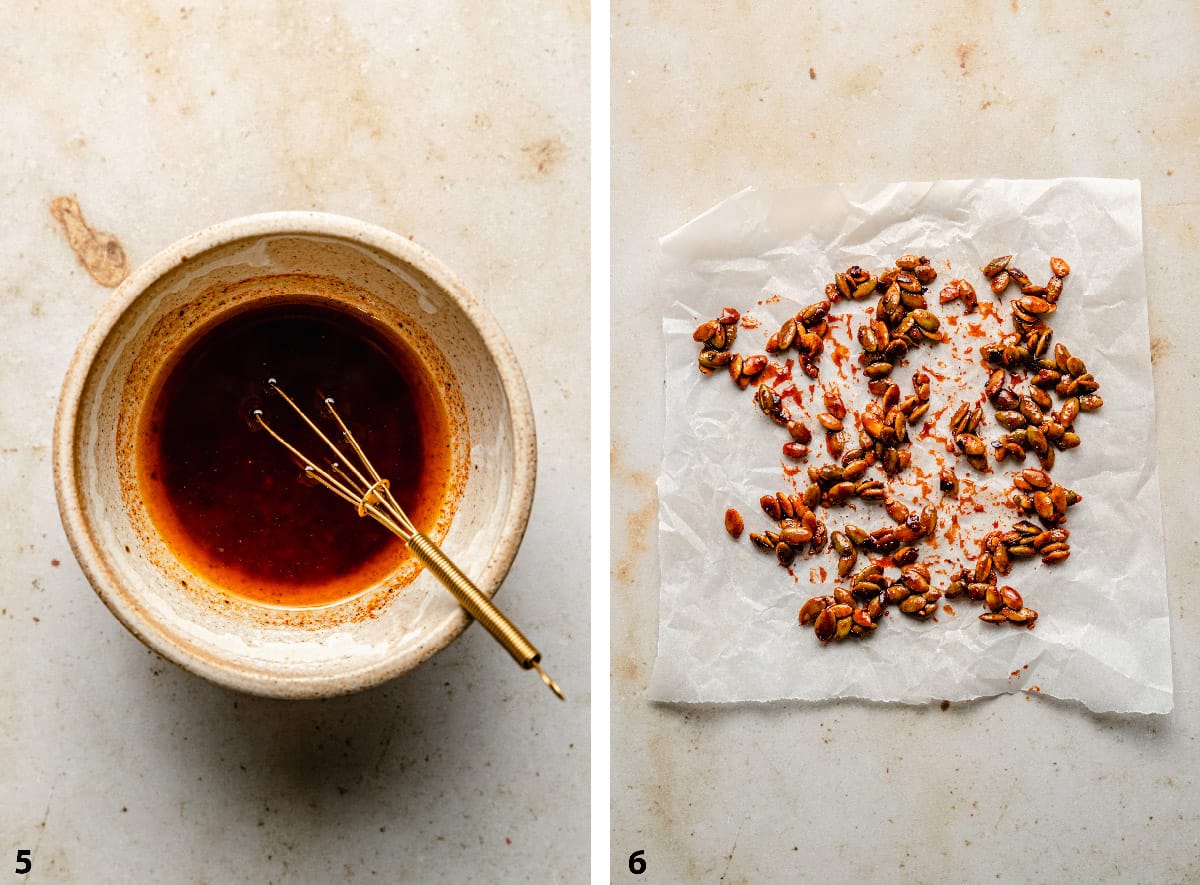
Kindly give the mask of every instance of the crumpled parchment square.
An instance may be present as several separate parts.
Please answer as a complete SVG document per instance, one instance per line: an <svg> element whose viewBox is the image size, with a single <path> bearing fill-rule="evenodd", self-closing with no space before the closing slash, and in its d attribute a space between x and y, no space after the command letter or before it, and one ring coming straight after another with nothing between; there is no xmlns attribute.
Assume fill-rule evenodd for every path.
<svg viewBox="0 0 1200 885"><path fill-rule="evenodd" d="M937 699L957 701L1023 690L1079 701L1094 711L1167 713L1173 704L1170 644L1138 182L1079 178L1041 181L978 180L743 190L662 239L667 424L659 489L660 613L658 653L649 692L651 699L678 702L724 702L843 698L922 703ZM923 366L947 377L934 385L932 416L946 401L978 398L986 377L977 346L1011 330L1007 302L1019 295L1015 286L996 302L978 269L995 255L1007 254L1038 283L1049 277L1049 256L1065 257L1072 269L1050 326L1100 381L1104 407L1075 420L1083 445L1058 454L1052 477L1084 497L1069 515L1071 557L1052 568L1035 559L1016 562L1007 579L1041 615L1033 629L982 624L979 604L958 598L932 622L915 621L893 610L871 637L822 646L796 616L807 597L833 591L837 562L832 554L798 557L791 575L748 541L748 533L772 527L757 505L761 494L806 486L804 467L788 482L779 448L788 436L756 410L753 386L741 392L723 371L705 378L696 369L695 325L731 305L761 325L740 329L735 351L761 354L768 335L802 306L819 300L835 272L857 263L875 273L908 251L929 256L939 273L928 295L952 341L915 350L893 376L907 395L913 370ZM962 504L939 503L941 530L929 560L973 562L981 535L995 523L1005 528L1020 516L1000 505L1016 466L1009 460L982 476L931 438L913 440L914 468L892 491L911 506L942 498L918 487L912 476L936 476L940 462L951 463L986 505L983 515ZM866 383L840 380L827 344L818 385L794 370L805 420L816 432L809 463L829 463L815 415L821 411L821 384L837 386L853 416L867 401ZM955 276L969 280L999 316L961 317L951 329L944 317L963 313L961 304L937 305L937 291ZM862 349L851 339L873 299L835 304L831 335L849 348L850 362ZM890 523L880 507L859 503L855 510L824 512L831 531L849 521L870 530ZM737 543L724 532L723 513L731 505L743 514L748 528ZM1002 433L985 404L985 439ZM958 547L945 538L954 515L960 515ZM937 567L934 584L944 588L948 565ZM947 408L937 423L942 436L954 408Z"/></svg>

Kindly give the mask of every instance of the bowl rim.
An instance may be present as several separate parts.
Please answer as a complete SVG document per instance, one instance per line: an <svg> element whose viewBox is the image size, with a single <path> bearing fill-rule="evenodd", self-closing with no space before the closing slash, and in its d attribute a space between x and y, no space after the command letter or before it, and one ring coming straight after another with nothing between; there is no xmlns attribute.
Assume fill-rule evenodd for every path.
<svg viewBox="0 0 1200 885"><path fill-rule="evenodd" d="M54 484L60 517L72 550L92 588L115 617L146 646L181 667L215 683L247 693L282 698L329 697L363 690L413 669L453 642L472 621L463 609L415 651L391 656L357 669L304 676L286 676L228 662L219 655L177 645L168 632L137 605L130 604L133 594L115 592L120 579L106 562L97 537L85 515L80 484L81 465L76 446L82 393L99 352L119 321L156 281L174 268L213 249L240 241L271 237L314 235L370 247L418 269L446 293L477 331L493 361L509 405L514 457L512 488L499 539L482 574L474 577L481 591L493 597L510 570L527 527L534 495L537 453L534 415L528 388L511 345L493 315L449 268L424 248L396 232L347 216L317 211L276 211L238 217L210 225L169 245L133 271L102 304L75 351L62 383L52 440Z"/></svg>

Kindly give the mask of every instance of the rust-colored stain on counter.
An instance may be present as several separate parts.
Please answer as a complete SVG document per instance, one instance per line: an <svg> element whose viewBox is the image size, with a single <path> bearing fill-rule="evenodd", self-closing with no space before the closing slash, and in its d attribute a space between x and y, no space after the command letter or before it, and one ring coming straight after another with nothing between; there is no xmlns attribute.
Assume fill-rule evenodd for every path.
<svg viewBox="0 0 1200 885"><path fill-rule="evenodd" d="M527 156L538 176L546 176L555 171L567 154L567 148L564 142L556 137L548 137L522 146L521 151Z"/></svg>
<svg viewBox="0 0 1200 885"><path fill-rule="evenodd" d="M655 478L647 473L637 470L630 470L626 475L643 502L634 511L629 514L625 522L625 536L628 552L621 560L615 569L614 576L618 581L629 585L633 584L632 571L647 552L649 539L652 535L658 511L657 488Z"/></svg>
<svg viewBox="0 0 1200 885"><path fill-rule="evenodd" d="M61 227L69 245L88 274L99 284L112 288L120 284L129 273L129 266L123 247L115 235L105 231L98 231L88 226L77 199L73 196L59 196L49 202L49 211Z"/></svg>
<svg viewBox="0 0 1200 885"><path fill-rule="evenodd" d="M957 45L956 54L959 66L965 76L970 73L967 67L967 62L977 46L973 43L965 43Z"/></svg>
<svg viewBox="0 0 1200 885"><path fill-rule="evenodd" d="M633 570L646 552L647 547L646 540L650 535L657 514L658 504L656 496L645 500L641 506L629 516L626 526L627 540L629 547L629 554L620 561L615 570L614 575L617 580L628 585L633 585Z"/></svg>

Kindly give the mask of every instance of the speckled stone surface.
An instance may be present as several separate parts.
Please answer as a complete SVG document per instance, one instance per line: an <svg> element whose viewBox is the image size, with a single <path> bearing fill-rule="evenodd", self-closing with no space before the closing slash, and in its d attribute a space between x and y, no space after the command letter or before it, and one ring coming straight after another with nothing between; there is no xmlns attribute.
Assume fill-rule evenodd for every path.
<svg viewBox="0 0 1200 885"><path fill-rule="evenodd" d="M585 3L339 4L298 12L279 4L97 4L31 3L0 34L0 97L5 123L0 148L0 402L0 820L0 860L11 873L18 848L32 851L32 882L583 881L588 853L588 613L586 536L588 521L587 425L588 13ZM62 535L53 496L49 444L58 389L71 353L108 291L84 271L48 208L55 197L75 195L89 225L115 235L133 267L184 235L226 218L275 209L314 209L350 215L411 236L452 268L496 316L522 362L537 418L540 475L528 534L498 600L540 650L571 701L562 706L476 626L422 668L373 691L321 703L262 700L217 688L153 656L108 613L81 576Z"/></svg>
<svg viewBox="0 0 1200 885"><path fill-rule="evenodd" d="M1200 256L1200 105L1200 17L1194 4L1019 3L894 5L855 3L712 5L620 1L613 4L613 313L639 319L639 332L614 339L613 406L613 869L624 872L629 854L644 849L649 881L783 881L1192 881L1200 876L1200 778L1196 585L1200 528L1193 435L1200 401L1190 345L1200 331L1186 279ZM1070 175L1139 178L1143 187L1144 237L1173 641L1176 711L1165 717L1094 716L1079 706L1021 694L943 708L842 703L683 707L652 705L644 699L656 644L658 578L655 488L663 420L656 239L744 186L983 177L1038 178Z"/></svg>

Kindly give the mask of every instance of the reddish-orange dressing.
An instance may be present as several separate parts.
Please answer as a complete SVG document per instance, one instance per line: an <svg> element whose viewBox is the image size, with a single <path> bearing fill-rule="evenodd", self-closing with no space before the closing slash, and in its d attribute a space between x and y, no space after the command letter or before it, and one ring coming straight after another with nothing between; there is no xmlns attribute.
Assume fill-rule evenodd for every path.
<svg viewBox="0 0 1200 885"><path fill-rule="evenodd" d="M791 381L795 361L789 358L782 364L774 363L770 363L764 372L761 381L769 384L774 388L778 388L780 382Z"/></svg>
<svg viewBox="0 0 1200 885"><path fill-rule="evenodd" d="M950 543L954 543L957 539L959 530L959 518L957 514L954 514L951 518L950 525L945 534L946 538Z"/></svg>
<svg viewBox="0 0 1200 885"><path fill-rule="evenodd" d="M982 300L978 305L979 312L984 317L998 323L1002 322L1000 315L993 305Z"/></svg>
<svg viewBox="0 0 1200 885"><path fill-rule="evenodd" d="M417 527L432 526L445 493L451 464L447 418L432 384L416 358L372 322L322 305L286 303L254 308L201 333L168 372L142 416L137 443L138 482L152 520L169 547L183 563L229 593L270 605L305 606L325 604L354 595L390 573L406 553L403 544L372 520L359 518L353 506L304 478L297 460L253 422L253 411L260 408L273 428L308 456L325 465L328 449L265 383L272 377L336 442L340 442L320 403L328 395Z"/></svg>

